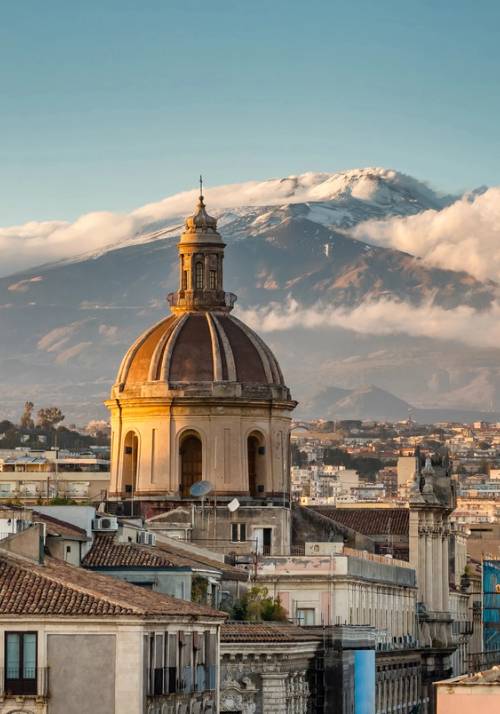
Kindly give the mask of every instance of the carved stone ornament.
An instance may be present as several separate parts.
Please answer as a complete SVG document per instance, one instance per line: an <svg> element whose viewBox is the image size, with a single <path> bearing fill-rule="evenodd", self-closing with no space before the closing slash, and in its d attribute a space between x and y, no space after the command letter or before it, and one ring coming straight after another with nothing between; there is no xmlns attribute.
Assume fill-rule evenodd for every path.
<svg viewBox="0 0 500 714"><path fill-rule="evenodd" d="M235 689L221 691L220 708L220 712L229 712L240 711L244 714L254 714L256 710L256 703L247 694L246 698L243 693Z"/></svg>

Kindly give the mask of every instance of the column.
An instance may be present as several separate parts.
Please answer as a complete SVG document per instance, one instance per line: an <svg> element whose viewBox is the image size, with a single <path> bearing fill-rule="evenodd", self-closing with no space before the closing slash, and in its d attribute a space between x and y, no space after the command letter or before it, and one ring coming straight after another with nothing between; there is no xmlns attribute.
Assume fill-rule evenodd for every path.
<svg viewBox="0 0 500 714"><path fill-rule="evenodd" d="M449 532L446 526L443 530L442 543L442 566L443 610L448 613L449 609L449 551L448 553L449 545L448 540L449 536Z"/></svg>
<svg viewBox="0 0 500 714"><path fill-rule="evenodd" d="M436 530L435 535L436 557L435 561L436 573L435 581L436 583L436 610L443 611L443 558L442 535L442 524Z"/></svg>
<svg viewBox="0 0 500 714"><path fill-rule="evenodd" d="M427 526L425 536L426 547L425 550L425 570L426 574L425 585L425 603L428 610L433 610L432 577L432 563L433 559L432 540L432 535L430 527Z"/></svg>
<svg viewBox="0 0 500 714"><path fill-rule="evenodd" d="M425 529L419 524L418 559L417 570L418 600L422 602L426 599L425 593L426 593L425 585L426 581L425 559L425 549L426 545L425 538Z"/></svg>
<svg viewBox="0 0 500 714"><path fill-rule="evenodd" d="M287 714L286 696L285 675L281 673L262 673L261 677L262 681L262 711L266 712L268 711L277 714Z"/></svg>

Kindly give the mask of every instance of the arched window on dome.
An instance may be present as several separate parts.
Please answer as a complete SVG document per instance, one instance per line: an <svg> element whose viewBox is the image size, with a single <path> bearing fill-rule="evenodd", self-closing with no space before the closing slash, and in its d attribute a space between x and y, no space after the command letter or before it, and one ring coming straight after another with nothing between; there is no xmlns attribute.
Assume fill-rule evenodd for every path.
<svg viewBox="0 0 500 714"><path fill-rule="evenodd" d="M248 436L247 443L248 482L248 489L251 496L255 498L261 497L265 495L266 470L266 453L264 436L259 431L254 431Z"/></svg>
<svg viewBox="0 0 500 714"><path fill-rule="evenodd" d="M183 438L180 445L180 491L182 497L189 497L192 484L198 481L202 480L202 443L197 433L193 432L188 432Z"/></svg>
<svg viewBox="0 0 500 714"><path fill-rule="evenodd" d="M195 285L196 289L203 289L203 282L204 284L203 277L204 267L202 262L196 262L195 267Z"/></svg>
<svg viewBox="0 0 500 714"><path fill-rule="evenodd" d="M126 497L132 498L136 490L138 469L139 443L138 435L133 431L129 431L126 435L124 440L123 455L122 482L122 491Z"/></svg>

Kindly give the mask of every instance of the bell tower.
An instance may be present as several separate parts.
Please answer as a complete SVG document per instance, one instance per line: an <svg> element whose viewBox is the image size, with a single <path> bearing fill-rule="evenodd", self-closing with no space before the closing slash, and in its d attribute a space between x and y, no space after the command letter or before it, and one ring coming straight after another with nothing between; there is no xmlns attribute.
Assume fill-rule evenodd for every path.
<svg viewBox="0 0 500 714"><path fill-rule="evenodd" d="M173 313L178 314L187 312L212 311L227 313L232 310L236 297L231 293L226 293L223 288L223 265L225 244L217 230L217 219L207 214L202 191L203 185L200 175L200 193L195 213L186 219L185 228L178 243L179 259L179 289L174 293L170 293L167 298Z"/></svg>

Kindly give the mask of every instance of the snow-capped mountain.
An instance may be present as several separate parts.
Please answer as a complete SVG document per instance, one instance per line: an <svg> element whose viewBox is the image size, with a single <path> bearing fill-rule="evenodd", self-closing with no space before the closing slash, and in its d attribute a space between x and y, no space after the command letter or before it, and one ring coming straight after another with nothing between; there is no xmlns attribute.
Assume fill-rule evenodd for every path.
<svg viewBox="0 0 500 714"><path fill-rule="evenodd" d="M0 381L1 413L14 416L26 399L60 404L71 417L80 421L97 415L123 352L138 333L167 311L164 295L177 287L177 241L185 216L192 212L197 193L192 190L123 214L89 214L70 224L58 221L0 230L0 240L6 242L4 265L44 263L41 267L24 269L0 279ZM238 309L259 311L292 300L304 310L353 311L364 305L389 301L450 311L457 309L484 310L496 301L497 285L492 281L478 280L468 273L435 267L410 254L361 240L352 233L364 222L444 210L456 197L441 195L411 177L386 169L362 169L334 174L307 173L300 176L214 188L205 191L208 211L219 218L219 228L227 244L225 265L225 288L238 294ZM395 330L366 335L343 321L324 327L324 321L315 328L301 323L265 334L283 365L288 382L299 399L330 384L351 388L370 381L413 403L445 403L451 394L468 395L468 406L479 408L468 385L478 378L492 385L492 394L500 381L492 351L452 346L426 332ZM22 258L10 258L7 234L25 242Z"/></svg>

